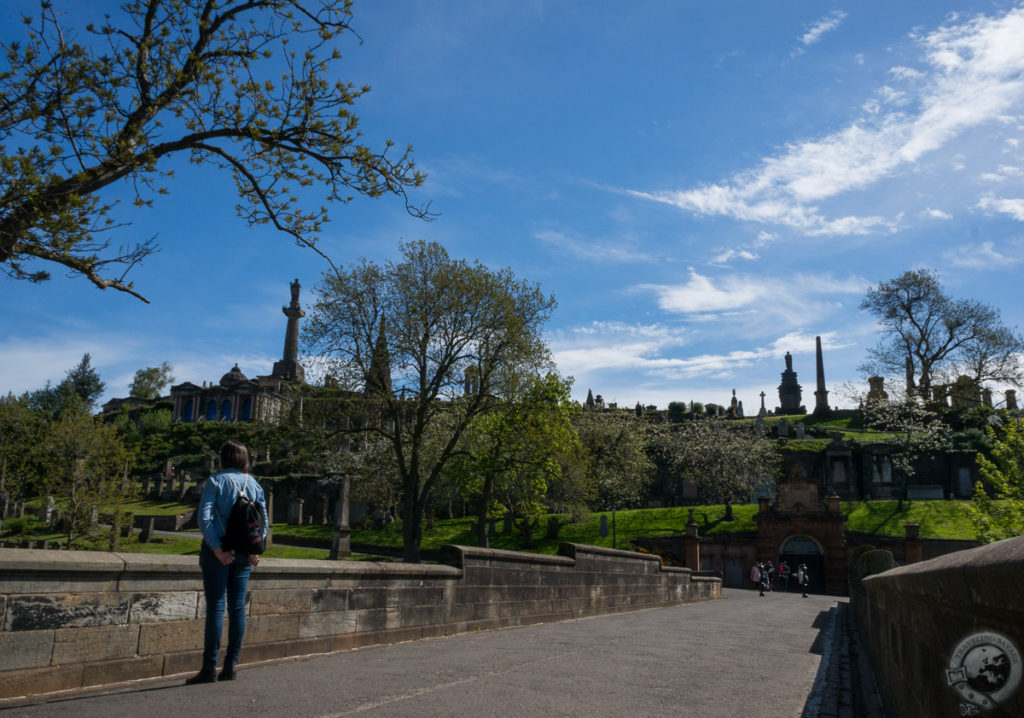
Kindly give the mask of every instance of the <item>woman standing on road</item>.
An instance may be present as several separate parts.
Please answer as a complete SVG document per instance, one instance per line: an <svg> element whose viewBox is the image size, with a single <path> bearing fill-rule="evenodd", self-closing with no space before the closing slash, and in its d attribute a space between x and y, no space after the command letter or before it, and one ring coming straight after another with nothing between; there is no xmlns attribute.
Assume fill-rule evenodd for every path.
<svg viewBox="0 0 1024 718"><path fill-rule="evenodd" d="M267 509L263 489L248 472L248 451L239 441L229 440L220 449L221 471L206 480L199 504L199 524L203 537L199 558L203 579L206 613L202 667L198 674L186 680L187 684L209 683L218 680L233 680L245 629L245 604L248 582L252 568L258 565L261 557L223 549L222 542L232 508L240 492L259 504L266 518ZM216 667L222 631L225 596L229 619L228 644L221 673L217 676Z"/></svg>

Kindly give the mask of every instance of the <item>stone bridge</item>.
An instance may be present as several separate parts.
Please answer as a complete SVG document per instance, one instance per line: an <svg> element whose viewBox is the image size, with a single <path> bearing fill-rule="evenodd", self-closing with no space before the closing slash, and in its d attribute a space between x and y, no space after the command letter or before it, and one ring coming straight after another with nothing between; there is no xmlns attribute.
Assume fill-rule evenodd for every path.
<svg viewBox="0 0 1024 718"><path fill-rule="evenodd" d="M1020 649L1024 642L1024 537L851 580L852 599L734 590L634 554L567 544L556 558L451 547L449 565L368 564L341 570L320 561L266 561L251 584L250 623L238 682L187 687L181 681L198 668L202 607L194 558L0 550L0 668L1 706L7 715L48 715L67 708L82 716L137 713L153 718L194 713L198 701L204 713L309 716L559 715L618 716L897 716L1024 715Z"/></svg>

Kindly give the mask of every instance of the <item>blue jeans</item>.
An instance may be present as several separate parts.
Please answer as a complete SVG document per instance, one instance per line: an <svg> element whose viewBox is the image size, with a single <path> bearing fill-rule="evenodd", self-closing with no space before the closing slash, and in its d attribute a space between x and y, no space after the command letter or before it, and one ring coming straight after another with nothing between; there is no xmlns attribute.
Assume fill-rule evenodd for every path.
<svg viewBox="0 0 1024 718"><path fill-rule="evenodd" d="M220 563L211 549L203 542L200 552L199 561L202 573L206 606L206 616L204 636L203 669L215 670L222 632L225 597L229 620L228 644L224 662L224 666L234 666L237 662L245 630L245 605L248 581L252 570L248 555L237 554L234 562L227 566Z"/></svg>

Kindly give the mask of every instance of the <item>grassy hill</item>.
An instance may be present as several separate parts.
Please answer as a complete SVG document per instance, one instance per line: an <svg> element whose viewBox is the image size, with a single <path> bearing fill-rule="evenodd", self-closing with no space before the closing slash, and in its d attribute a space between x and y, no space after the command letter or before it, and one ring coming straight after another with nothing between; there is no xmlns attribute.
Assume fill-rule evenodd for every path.
<svg viewBox="0 0 1024 718"><path fill-rule="evenodd" d="M845 526L848 531L898 537L904 536L903 523L919 522L921 538L975 539L973 528L962 509L963 501L905 501L901 511L897 501L844 502L841 508L849 517ZM627 510L615 512L615 547L628 548L630 538L683 534L690 508L671 508ZM533 533L535 547L531 551L553 554L561 541L612 547L612 516L610 512L592 513L584 522L566 523L561 527L558 539L545 539L545 521ZM756 504L734 505L734 522L723 521L724 505L694 507L694 516L703 537L732 533L755 532ZM424 532L422 547L428 549L438 548L445 544L476 545L471 518L435 521L433 530ZM401 525L397 522L380 531L352 531L352 542L398 547L402 545ZM329 542L333 530L325 526L291 526L280 524L274 526L275 537L291 537ZM497 534L490 537L491 548L525 550L518 535L501 534L499 521ZM608 517L609 536L600 536L600 521L602 514Z"/></svg>
<svg viewBox="0 0 1024 718"><path fill-rule="evenodd" d="M687 507L617 511L613 519L611 512L593 512L583 521L569 524L567 515L558 517L563 521L557 540L546 538L546 519L533 531L534 547L527 550L518 534L507 535L501 532L501 521L497 522L499 530L489 538L492 548L555 554L561 541L608 547L613 547L628 548L630 538L678 535L684 533L689 514ZM905 522L919 523L921 538L975 539L974 529L963 510L964 501L905 501L901 510L896 501L843 502L840 509L848 515L846 531L895 537L903 536ZM734 521L724 521L724 505L692 507L701 536L756 532L756 504L734 505ZM471 518L436 520L432 530L424 530L422 549L436 549L446 544L476 545ZM334 531L330 526L275 524L274 537L286 541L290 538L325 547L329 545ZM173 554L198 554L199 538L196 531L196 538L165 537L148 544L123 544L121 550ZM353 530L351 538L353 542L400 548L402 544L401 524L397 521L380 531ZM323 558L323 551L275 545L267 556L285 558ZM130 510L146 514L177 513L183 505L172 503L163 508L153 502L131 506ZM40 528L29 532L33 540L61 540L61 534L42 533ZM608 536L601 536L600 527L602 515L608 519ZM106 550L105 541L94 541L93 549Z"/></svg>

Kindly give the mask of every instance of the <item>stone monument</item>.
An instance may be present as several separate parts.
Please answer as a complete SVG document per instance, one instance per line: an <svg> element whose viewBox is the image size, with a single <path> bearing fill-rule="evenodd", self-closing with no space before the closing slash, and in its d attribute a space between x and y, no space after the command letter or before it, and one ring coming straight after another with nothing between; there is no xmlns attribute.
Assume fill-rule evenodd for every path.
<svg viewBox="0 0 1024 718"><path fill-rule="evenodd" d="M828 403L828 393L825 383L821 339L818 335L816 338L816 383L814 416L819 417L827 416L831 414L831 410Z"/></svg>
<svg viewBox="0 0 1024 718"><path fill-rule="evenodd" d="M299 319L305 316L304 311L300 309L299 296L301 287L298 278L290 284L291 294L291 301L288 307L283 307L282 311L288 319L283 355L281 360L274 363L272 376L291 381L304 382L304 367L298 363L299 325Z"/></svg>
<svg viewBox="0 0 1024 718"><path fill-rule="evenodd" d="M802 388L797 381L797 373L792 369L792 355L788 351L785 356L786 369L781 375L782 379L778 389L780 402L780 406L776 408L775 413L779 415L806 414L806 408L801 404L802 394Z"/></svg>

